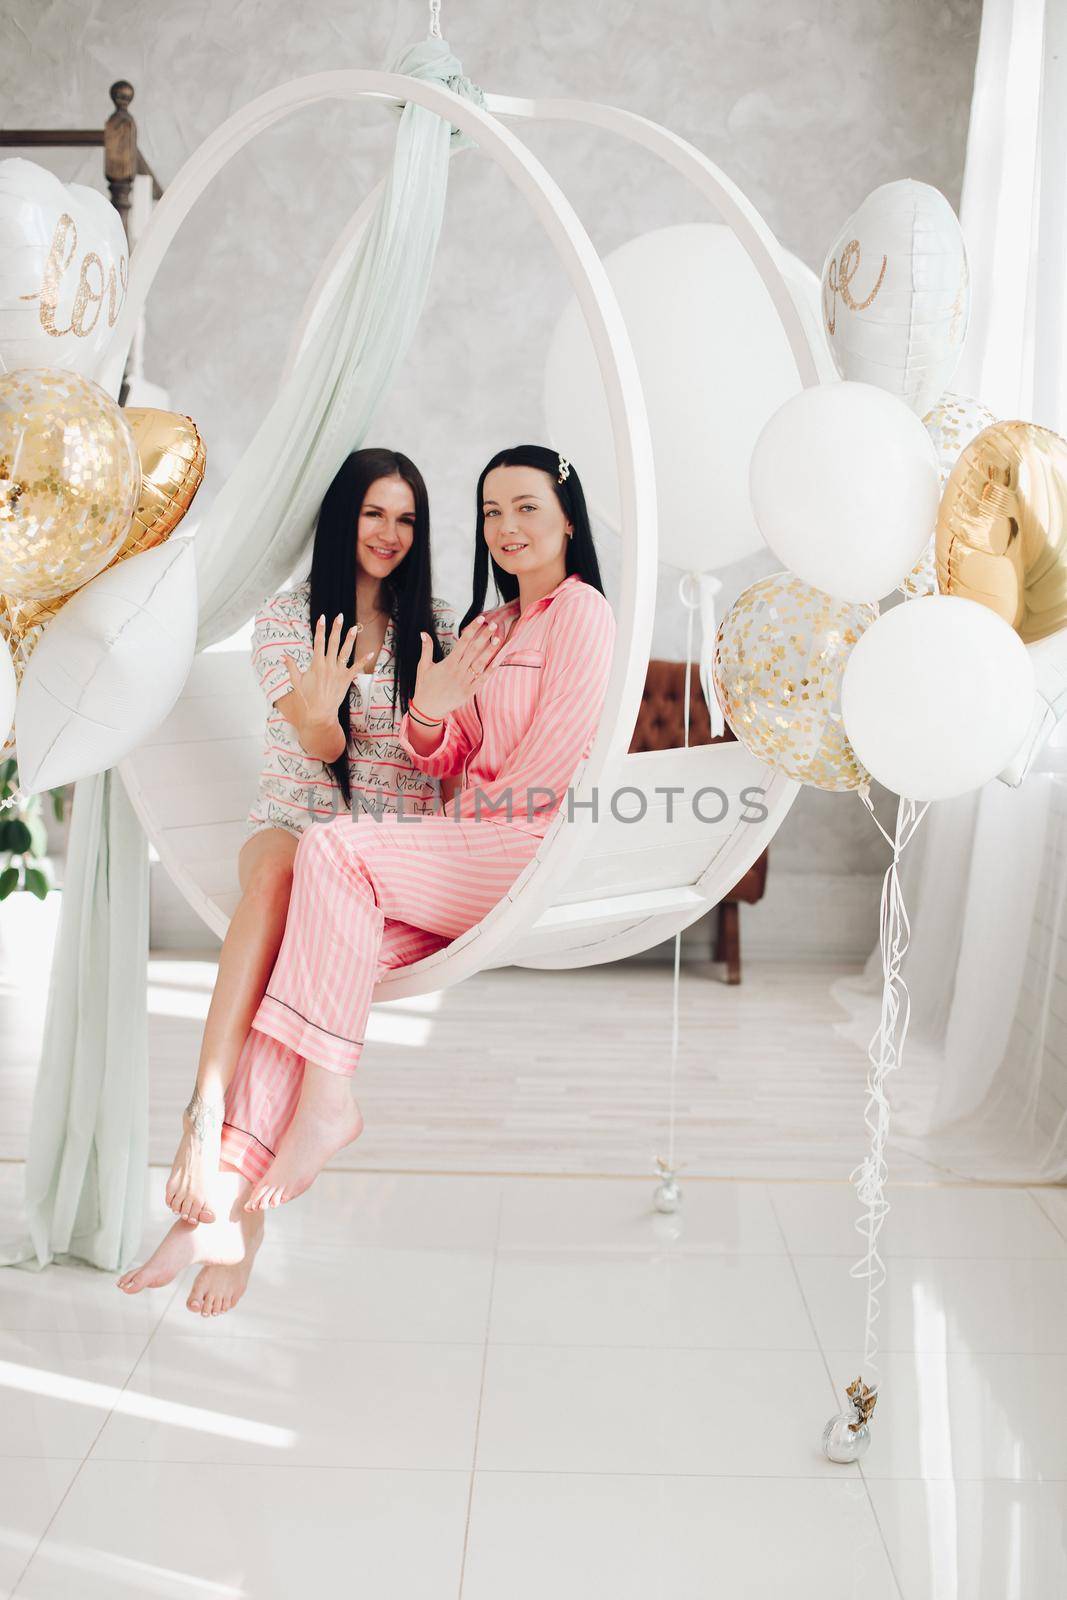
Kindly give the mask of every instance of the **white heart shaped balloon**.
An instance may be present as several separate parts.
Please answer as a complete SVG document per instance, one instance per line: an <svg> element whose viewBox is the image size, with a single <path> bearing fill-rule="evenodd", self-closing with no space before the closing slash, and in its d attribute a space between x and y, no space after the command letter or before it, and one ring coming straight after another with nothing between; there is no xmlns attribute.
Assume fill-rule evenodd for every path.
<svg viewBox="0 0 1067 1600"><path fill-rule="evenodd" d="M906 179L882 185L871 193L843 226L829 251L822 270L823 315L827 337L836 365L844 378L878 386L904 400L920 417L925 415L946 390L958 363L970 316L969 276L964 237L957 217L944 195L928 184Z"/></svg>
<svg viewBox="0 0 1067 1600"><path fill-rule="evenodd" d="M0 728L5 745L13 724L17 689L17 681L13 663L6 639L0 638Z"/></svg>
<svg viewBox="0 0 1067 1600"><path fill-rule="evenodd" d="M162 544L112 565L74 595L46 627L27 664L15 705L20 784L26 793L36 793L113 766L164 721L185 684L194 655L197 629L197 584L191 539L175 536Z"/></svg>
<svg viewBox="0 0 1067 1600"><path fill-rule="evenodd" d="M81 184L64 185L50 171L20 157L0 161L0 372L26 366L60 368L92 376L98 369L125 297L128 272L128 248L118 211L102 193Z"/></svg>

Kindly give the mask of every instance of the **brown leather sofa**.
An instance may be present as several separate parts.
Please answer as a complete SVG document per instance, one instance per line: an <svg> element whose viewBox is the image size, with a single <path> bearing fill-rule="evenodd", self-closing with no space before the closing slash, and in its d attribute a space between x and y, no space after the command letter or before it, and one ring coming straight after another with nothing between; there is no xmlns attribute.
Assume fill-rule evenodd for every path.
<svg viewBox="0 0 1067 1600"><path fill-rule="evenodd" d="M653 659L649 662L641 705L629 748L633 753L682 747L685 742L684 717L685 663ZM768 858L765 850L732 891L720 902L712 955L714 961L725 963L727 983L739 983L741 978L739 926L739 902L754 903L763 897L766 882ZM695 663L691 670L689 743L693 745L720 742L711 738L709 715ZM733 732L727 727L722 739L734 740Z"/></svg>

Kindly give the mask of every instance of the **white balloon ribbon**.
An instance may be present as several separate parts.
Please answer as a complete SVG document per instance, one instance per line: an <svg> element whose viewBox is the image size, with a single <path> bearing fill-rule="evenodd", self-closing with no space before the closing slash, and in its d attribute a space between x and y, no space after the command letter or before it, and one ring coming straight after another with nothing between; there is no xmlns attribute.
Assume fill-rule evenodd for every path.
<svg viewBox="0 0 1067 1600"><path fill-rule="evenodd" d="M712 738L722 737L725 731L725 720L715 692L712 677L717 629L716 598L722 587L721 581L711 571L686 573L679 583L679 594L690 615L688 638L692 638L692 612L698 609L701 620L701 637L699 661L699 675L702 691L708 707ZM691 598L691 586L695 582L698 592L696 599ZM687 662L692 659L691 644L687 648ZM685 708L688 714L688 695Z"/></svg>
<svg viewBox="0 0 1067 1600"><path fill-rule="evenodd" d="M910 926L899 880L899 860L930 804L900 798L893 838L879 823L866 787L859 795L894 853L883 879L880 910L880 946L884 979L879 1025L868 1046L867 1098L864 1117L869 1137L867 1156L851 1175L863 1209L856 1226L866 1243L864 1255L850 1270L853 1277L867 1280L864 1361L869 1367L876 1368L877 1339L874 1327L879 1313L878 1293L887 1279L877 1240L890 1205L884 1196L888 1170L886 1154L891 1109L885 1091L885 1078L900 1066L910 1017L910 997L900 969L910 940Z"/></svg>

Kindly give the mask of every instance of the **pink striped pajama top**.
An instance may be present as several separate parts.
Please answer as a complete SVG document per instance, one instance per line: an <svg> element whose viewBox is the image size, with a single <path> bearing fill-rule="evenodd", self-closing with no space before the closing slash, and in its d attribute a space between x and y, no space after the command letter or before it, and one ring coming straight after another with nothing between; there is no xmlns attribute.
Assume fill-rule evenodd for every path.
<svg viewBox="0 0 1067 1600"><path fill-rule="evenodd" d="M577 574L569 574L552 592L530 605L520 618L518 598L483 615L509 630L473 696L446 718L438 746L428 754L418 754L410 741L412 726L408 713L399 721L398 741L426 773L438 778L462 773L463 785L447 808L448 815L505 823L542 837L562 803L579 761L587 755L597 729L613 655L615 617L605 596Z"/></svg>

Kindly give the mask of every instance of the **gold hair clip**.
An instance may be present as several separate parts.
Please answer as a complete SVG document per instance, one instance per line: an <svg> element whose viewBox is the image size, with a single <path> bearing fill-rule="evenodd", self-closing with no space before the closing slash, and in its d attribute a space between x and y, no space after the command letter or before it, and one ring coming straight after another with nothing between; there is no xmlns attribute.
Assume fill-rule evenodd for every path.
<svg viewBox="0 0 1067 1600"><path fill-rule="evenodd" d="M566 460L562 454L558 454L559 466L559 474L557 480L558 483L563 483L569 476L571 468L569 461Z"/></svg>

